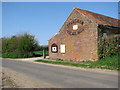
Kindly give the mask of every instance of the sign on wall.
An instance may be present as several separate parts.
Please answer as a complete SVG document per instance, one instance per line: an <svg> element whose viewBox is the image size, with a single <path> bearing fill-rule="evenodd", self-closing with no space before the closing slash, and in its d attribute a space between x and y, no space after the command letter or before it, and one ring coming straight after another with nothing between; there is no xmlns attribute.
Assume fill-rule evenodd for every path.
<svg viewBox="0 0 120 90"><path fill-rule="evenodd" d="M54 42L51 47L51 52L53 53L57 53L58 51L58 47Z"/></svg>
<svg viewBox="0 0 120 90"><path fill-rule="evenodd" d="M61 44L60 47L60 49L61 53L65 53L65 44Z"/></svg>
<svg viewBox="0 0 120 90"><path fill-rule="evenodd" d="M67 30L66 30L69 35L76 35L81 33L84 29L83 27L84 23L83 21L78 19L75 19L73 20L67 24Z"/></svg>
<svg viewBox="0 0 120 90"><path fill-rule="evenodd" d="M73 30L77 30L78 29L78 25L73 25Z"/></svg>
<svg viewBox="0 0 120 90"><path fill-rule="evenodd" d="M57 47L52 47L52 51L55 52L57 51Z"/></svg>

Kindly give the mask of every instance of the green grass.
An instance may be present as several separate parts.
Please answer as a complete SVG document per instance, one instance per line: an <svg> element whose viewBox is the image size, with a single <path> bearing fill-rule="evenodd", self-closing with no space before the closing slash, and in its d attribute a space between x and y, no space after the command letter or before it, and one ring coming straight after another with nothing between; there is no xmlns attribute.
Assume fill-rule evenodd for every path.
<svg viewBox="0 0 120 90"><path fill-rule="evenodd" d="M37 62L41 62L54 64L67 65L71 66L75 66L79 67L80 66L85 67L89 66L88 65L76 63L68 62L55 61L51 61L43 60L34 60Z"/></svg>
<svg viewBox="0 0 120 90"><path fill-rule="evenodd" d="M46 63L57 64L71 66L81 67L86 68L97 68L106 69L115 70L119 70L120 65L118 63L118 58L120 57L120 53L118 57L118 55L115 55L111 57L106 57L100 60L96 61L83 61L75 62L71 60L72 61L66 61L68 60L63 61L58 59L59 60L54 61L40 60L36 60L36 62L41 62Z"/></svg>
<svg viewBox="0 0 120 90"><path fill-rule="evenodd" d="M97 68L106 69L115 70L119 70L120 65L118 63L118 56L116 54L115 56L109 57L107 57L95 62L93 62L88 66L91 68Z"/></svg>
<svg viewBox="0 0 120 90"><path fill-rule="evenodd" d="M37 55L43 55L43 51L34 51L33 53ZM49 57L49 51L45 51L47 57L48 55Z"/></svg>

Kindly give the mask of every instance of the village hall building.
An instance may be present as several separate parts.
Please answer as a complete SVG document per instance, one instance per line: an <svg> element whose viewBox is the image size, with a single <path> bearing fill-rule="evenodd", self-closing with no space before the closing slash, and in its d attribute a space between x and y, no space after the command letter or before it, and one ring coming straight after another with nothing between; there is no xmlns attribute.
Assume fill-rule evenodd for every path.
<svg viewBox="0 0 120 90"><path fill-rule="evenodd" d="M85 60L90 60L94 61L98 60L98 56L97 52L98 46L98 31L100 27L104 28L104 35L113 34L120 34L120 31L117 29L118 25L118 19L116 19L106 16L99 14L84 10L76 8L75 7L57 34L55 35L50 39L49 40L49 58L54 59L72 60L80 61Z"/></svg>

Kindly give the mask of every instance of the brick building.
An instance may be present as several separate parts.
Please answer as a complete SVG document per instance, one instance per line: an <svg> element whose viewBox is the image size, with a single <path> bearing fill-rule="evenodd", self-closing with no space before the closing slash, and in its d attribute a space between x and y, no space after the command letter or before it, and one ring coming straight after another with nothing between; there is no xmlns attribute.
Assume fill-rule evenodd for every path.
<svg viewBox="0 0 120 90"><path fill-rule="evenodd" d="M57 34L50 39L49 40L49 57L53 59L73 60L78 60L76 61L83 60L94 60L94 61L98 60L98 56L97 52L98 46L98 40L99 34L98 32L99 28L103 30L103 37L104 35L106 36L112 34L120 34L120 32L118 29L118 19L116 19L99 14L84 10L76 8L75 7L61 28Z"/></svg>

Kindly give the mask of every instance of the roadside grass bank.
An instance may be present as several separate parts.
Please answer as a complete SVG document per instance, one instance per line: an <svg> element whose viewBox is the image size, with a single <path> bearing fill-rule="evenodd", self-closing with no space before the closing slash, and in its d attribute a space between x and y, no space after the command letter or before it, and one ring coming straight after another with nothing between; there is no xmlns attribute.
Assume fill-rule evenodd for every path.
<svg viewBox="0 0 120 90"><path fill-rule="evenodd" d="M33 54L38 55L44 56L43 55L43 50L41 51L34 51ZM49 51L47 49L45 52L46 57L47 56L49 56Z"/></svg>
<svg viewBox="0 0 120 90"><path fill-rule="evenodd" d="M119 71L120 69L119 70L120 64L117 64L120 62L118 62L120 55L120 54L117 55L115 55L111 57L106 57L100 60L96 61L79 61L65 60L59 59L54 61L46 60L41 60L43 59L39 60L35 60L35 62L52 63L50 64L53 64L65 65L70 66L80 67L87 68L97 68L104 69L115 70Z"/></svg>

